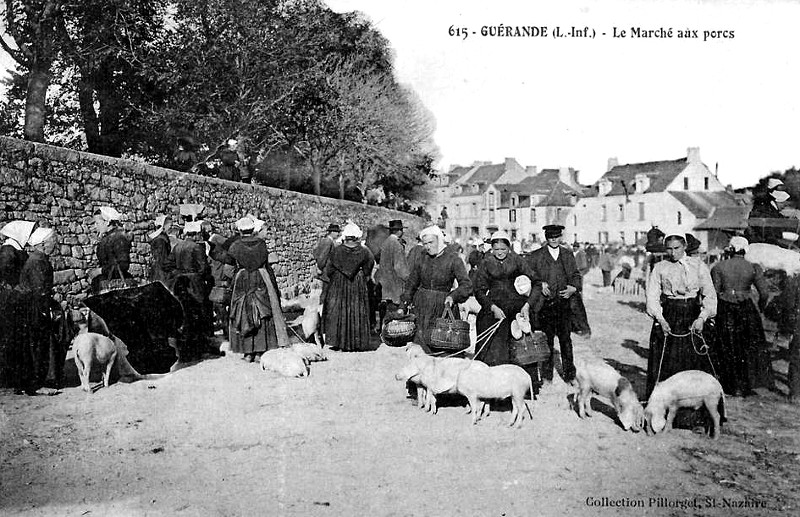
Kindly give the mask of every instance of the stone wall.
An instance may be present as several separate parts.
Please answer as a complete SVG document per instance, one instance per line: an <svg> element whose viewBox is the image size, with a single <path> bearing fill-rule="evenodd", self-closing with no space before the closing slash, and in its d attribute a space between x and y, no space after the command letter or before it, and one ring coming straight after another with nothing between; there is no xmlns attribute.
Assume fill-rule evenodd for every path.
<svg viewBox="0 0 800 517"><path fill-rule="evenodd" d="M86 296L90 280L98 266L95 249L98 237L94 231L93 214L99 206L112 206L125 215L124 229L132 236L131 273L138 277L147 276L149 256L148 233L154 230L154 217L159 214L171 214L178 220L178 204L197 203L205 205L204 219L211 222L215 232L227 235L233 234L233 222L248 213L263 219L271 231L267 243L274 259L273 267L283 296L288 298L309 290L312 284L313 259L311 252L330 221L342 224L348 219L354 220L365 232L367 227L394 219L403 219L408 234L415 235L424 223L422 219L402 212L266 187L232 182L160 168L129 160L112 158L8 138L0 136L0 226L11 220L20 219L35 221L58 229L61 246L51 258L55 271L56 296L59 300L78 301Z"/></svg>

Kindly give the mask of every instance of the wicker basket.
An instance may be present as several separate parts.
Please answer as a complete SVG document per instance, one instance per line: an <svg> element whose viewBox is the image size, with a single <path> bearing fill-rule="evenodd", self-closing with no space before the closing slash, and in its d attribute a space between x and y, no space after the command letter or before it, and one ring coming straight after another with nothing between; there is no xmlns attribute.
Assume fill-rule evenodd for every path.
<svg viewBox="0 0 800 517"><path fill-rule="evenodd" d="M513 363L523 366L548 360L551 353L547 341L546 335L541 331L535 331L531 334L523 334L522 338L518 340L510 339L510 351Z"/></svg>
<svg viewBox="0 0 800 517"><path fill-rule="evenodd" d="M468 322L455 319L450 307L446 307L441 318L437 318L434 323L431 333L430 342L431 346L440 349L459 351L470 347L469 326Z"/></svg>

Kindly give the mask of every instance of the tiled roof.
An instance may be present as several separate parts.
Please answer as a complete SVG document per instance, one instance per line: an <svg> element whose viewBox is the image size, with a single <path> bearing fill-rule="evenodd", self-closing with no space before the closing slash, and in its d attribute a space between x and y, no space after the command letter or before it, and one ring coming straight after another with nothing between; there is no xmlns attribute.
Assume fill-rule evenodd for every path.
<svg viewBox="0 0 800 517"><path fill-rule="evenodd" d="M694 228L697 230L723 229L733 230L738 229L746 229L748 225L747 221L751 208L750 206L724 206L715 208L709 218Z"/></svg>
<svg viewBox="0 0 800 517"><path fill-rule="evenodd" d="M704 219L709 217L716 208L727 206L730 207L737 206L736 198L731 194L726 191L715 192L695 191L669 191L669 193L688 209L694 215L698 218Z"/></svg>
<svg viewBox="0 0 800 517"><path fill-rule="evenodd" d="M503 164L497 164L480 166L476 171L467 178L464 180L469 183L493 183L503 175L506 170L504 162Z"/></svg>
<svg viewBox="0 0 800 517"><path fill-rule="evenodd" d="M472 185L471 183L462 184L462 193L454 193L450 196L453 198L462 197L477 196L481 195L486 192L490 184L479 184L479 192L473 192Z"/></svg>
<svg viewBox="0 0 800 517"><path fill-rule="evenodd" d="M650 186L645 192L663 192L667 187L687 166L687 161L685 157L680 159L668 161L659 161L621 165L616 166L606 173L595 184L595 188L603 179L611 181L613 189L606 195L624 195L623 182L628 186L628 192L632 194L635 190L635 178L637 174L646 174L650 180ZM593 188L589 196L597 196L597 189Z"/></svg>

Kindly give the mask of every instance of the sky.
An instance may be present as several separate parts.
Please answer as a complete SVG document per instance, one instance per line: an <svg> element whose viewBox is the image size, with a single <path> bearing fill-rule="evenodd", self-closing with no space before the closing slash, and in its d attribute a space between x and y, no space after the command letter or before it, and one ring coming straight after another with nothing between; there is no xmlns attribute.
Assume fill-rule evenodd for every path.
<svg viewBox="0 0 800 517"><path fill-rule="evenodd" d="M591 184L605 172L609 157L616 157L620 164L682 158L688 147L700 147L700 157L713 172L718 167L720 181L738 187L749 186L767 173L800 165L800 51L800 35L794 26L800 18L800 1L605 0L325 0L334 11L362 11L393 46L398 80L411 85L436 119L435 139L442 155L436 166L444 170L454 164L468 165L477 160L498 163L511 156L523 164L541 168L573 167L579 170L581 183ZM547 37L481 37L481 28L500 25L547 27ZM595 30L595 38L552 38L556 26L565 32L573 27ZM672 38L631 37L631 29L673 29ZM733 37L703 40L705 30L733 31ZM697 30L698 39L677 38L679 29ZM467 28L467 38L449 35L450 28ZM9 63L7 57L0 52L0 71ZM626 31L625 37L613 37L614 28Z"/></svg>
<svg viewBox="0 0 800 517"><path fill-rule="evenodd" d="M396 73L401 82L411 84L436 119L435 139L441 152L440 168L482 160L498 163L509 157L538 168L573 167L579 170L581 183L593 183L605 172L609 157L617 157L620 164L684 158L687 147L699 147L701 159L724 184L746 187L770 172L800 165L800 62L799 3L786 1L746 1L500 0L326 0L333 11L362 11L394 48ZM481 37L481 28L501 25L547 27L547 37ZM564 33L572 27L594 31L595 38L553 38L556 26ZM631 37L632 28L673 30L671 38ZM704 31L728 31L727 36L704 40ZM467 38L448 35L451 28L467 27ZM698 38L678 38L678 30L696 30ZM625 37L613 37L614 28L626 31Z"/></svg>

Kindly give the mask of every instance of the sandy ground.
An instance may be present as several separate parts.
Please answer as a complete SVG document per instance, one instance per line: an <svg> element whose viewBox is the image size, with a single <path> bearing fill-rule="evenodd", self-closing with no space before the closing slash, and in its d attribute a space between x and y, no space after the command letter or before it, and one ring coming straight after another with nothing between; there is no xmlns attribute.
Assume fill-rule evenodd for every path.
<svg viewBox="0 0 800 517"><path fill-rule="evenodd" d="M377 351L364 353L328 352L328 362L314 363L308 379L281 379L235 357L209 359L160 379L113 385L89 395L72 386L56 396L26 397L0 392L0 515L233 515L495 515L800 515L799 408L785 404L777 392L746 399L728 398L729 419L718 442L682 429L653 437L623 431L604 402L594 401L598 414L582 422L570 408L572 389L558 379L531 404L534 419L519 429L508 429L509 410L495 407L490 417L473 427L462 405L444 406L435 417L417 409L393 374L404 364L403 350L381 346ZM605 357L643 392L649 319L642 312L643 302L587 287L586 301L594 336L590 339L574 339L577 357ZM776 361L777 369L785 374L785 363Z"/></svg>

